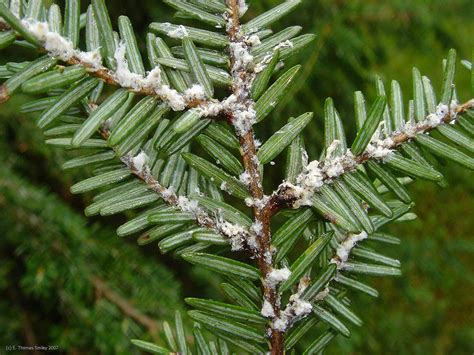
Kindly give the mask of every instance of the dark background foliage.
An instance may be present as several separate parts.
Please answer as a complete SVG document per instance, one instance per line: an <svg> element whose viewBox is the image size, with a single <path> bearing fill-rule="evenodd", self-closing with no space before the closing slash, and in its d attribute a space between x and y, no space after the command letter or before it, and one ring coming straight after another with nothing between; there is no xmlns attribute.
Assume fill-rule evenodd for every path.
<svg viewBox="0 0 474 355"><path fill-rule="evenodd" d="M35 127L34 117L18 114L18 106L28 98L19 96L0 109L0 345L58 345L66 353L131 353L129 338L158 339L154 329L156 322L172 319L174 309L184 309L183 296L221 297L216 276L159 253L156 246L137 247L133 239L120 240L113 230L128 217L85 219L82 212L91 196L72 196L68 190L71 183L88 175L87 171L62 172L60 166L71 153L46 146L41 132ZM374 76L379 74L388 86L393 78L399 80L407 97L411 95L411 67L416 66L439 87L441 79L441 61L449 48L456 48L460 58L470 58L474 31L471 0L394 1L358 0L307 0L279 26L298 25L319 36L310 48L293 60L304 65L298 84L274 113L271 121L257 133L265 138L291 116L314 110L315 119L304 135L311 155L316 158L322 143L322 108L326 97L333 97L351 138L353 126L353 91L361 89L371 100L375 93ZM444 164L449 188L443 189L435 185L419 183L412 186L418 220L391 226L388 230L402 239L402 243L386 253L402 261L403 278L368 280L381 292L377 300L360 295L354 295L354 307L365 323L362 329L353 329L352 339L337 338L328 349L328 353L449 354L474 352L473 307L473 194L472 174L451 164ZM143 39L150 21L172 21L172 11L159 1L108 1L112 18L126 13ZM279 2L275 0L254 0L247 16L251 17ZM458 74L459 92L466 98L469 94L469 74L460 67ZM24 50L10 50L1 55L1 64L19 56L29 58ZM274 171L283 167L278 160ZM111 294L119 297L125 304L118 302Z"/></svg>

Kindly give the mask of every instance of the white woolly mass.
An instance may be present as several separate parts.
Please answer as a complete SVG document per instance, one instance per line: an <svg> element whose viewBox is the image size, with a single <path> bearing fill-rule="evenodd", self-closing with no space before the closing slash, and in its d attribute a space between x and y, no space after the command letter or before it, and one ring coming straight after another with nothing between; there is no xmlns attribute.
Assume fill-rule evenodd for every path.
<svg viewBox="0 0 474 355"><path fill-rule="evenodd" d="M271 264L272 262L272 256L274 251L275 253L276 249L274 246L270 246L270 250L265 251L264 255L264 259L267 264Z"/></svg>
<svg viewBox="0 0 474 355"><path fill-rule="evenodd" d="M132 158L132 161L133 165L137 171L142 171L145 166L146 166L148 159L148 157L145 152L141 151L139 154Z"/></svg>
<svg viewBox="0 0 474 355"><path fill-rule="evenodd" d="M254 57L250 54L249 47L244 41L240 42L234 42L230 43L230 49L234 62L234 68L239 68L240 70L247 69L249 65L253 63Z"/></svg>
<svg viewBox="0 0 474 355"><path fill-rule="evenodd" d="M279 318L273 321L272 326L272 328L280 332L285 332L288 326L288 319L286 315L285 314L281 314Z"/></svg>
<svg viewBox="0 0 474 355"><path fill-rule="evenodd" d="M251 104L245 104L240 102L235 94L232 94L221 102L216 100L210 100L204 104L197 107L198 112L200 113L201 117L216 116L224 112L230 112L233 118L232 123L237 133L241 136L248 132L249 130L256 121L256 112Z"/></svg>
<svg viewBox="0 0 474 355"><path fill-rule="evenodd" d="M333 178L337 177L343 173L344 172L344 168L340 161L339 161L336 159L335 159L332 164L328 165L326 169L326 174L329 178Z"/></svg>
<svg viewBox="0 0 474 355"><path fill-rule="evenodd" d="M306 165L302 173L297 177L296 181L296 185L286 182L280 185L280 188L291 189L293 193L293 195L297 198L293 206L297 208L303 205L311 205L310 197L315 193L313 192L323 186L325 177L323 171L320 167L320 163L315 160Z"/></svg>
<svg viewBox="0 0 474 355"><path fill-rule="evenodd" d="M197 84L194 84L189 88L184 91L184 95L188 101L197 100L202 100L206 97L204 89L201 85Z"/></svg>
<svg viewBox="0 0 474 355"><path fill-rule="evenodd" d="M128 63L125 57L125 45L122 41L117 47L114 55L117 64L117 68L114 74L114 78L121 86L131 88L135 90L150 90L154 92L159 96L175 111L183 111L186 107L186 98L181 94L167 85L162 85L160 68L156 67L148 73L147 77L131 72L129 69ZM196 87L191 87L188 93L189 97L192 95L198 95L200 90Z"/></svg>
<svg viewBox="0 0 474 355"><path fill-rule="evenodd" d="M163 25L168 28L167 33L168 36L172 38L179 39L189 36L189 35L186 29L183 25L173 25L169 23L164 23Z"/></svg>
<svg viewBox="0 0 474 355"><path fill-rule="evenodd" d="M286 307L283 311L280 311L279 317L272 322L271 327L276 330L280 332L285 332L293 323L302 318L311 312L313 307L309 302L300 299L300 296L306 287L304 287L299 289L297 293L291 295L288 303Z"/></svg>
<svg viewBox="0 0 474 355"><path fill-rule="evenodd" d="M255 73L259 73L265 69L271 61L273 57L273 54L270 54L266 55L255 65L254 70Z"/></svg>
<svg viewBox="0 0 474 355"><path fill-rule="evenodd" d="M362 240L367 239L368 235L365 231L359 234L350 234L339 246L336 251L336 256L332 258L330 262L336 264L338 268L342 268L347 261L353 248L355 247L358 242Z"/></svg>
<svg viewBox="0 0 474 355"><path fill-rule="evenodd" d="M256 46L261 44L261 41L258 35L256 33L245 38L246 43L247 43L252 46Z"/></svg>
<svg viewBox="0 0 474 355"><path fill-rule="evenodd" d="M223 110L224 108L222 104L222 103L217 100L210 100L204 105L199 105L197 108L198 111L202 118L203 117L216 116L220 114Z"/></svg>
<svg viewBox="0 0 474 355"><path fill-rule="evenodd" d="M257 155L254 155L251 159L252 162L257 168L260 164L260 162Z"/></svg>
<svg viewBox="0 0 474 355"><path fill-rule="evenodd" d="M43 43L45 49L51 56L56 57L64 61L67 61L73 58L77 58L83 64L94 70L98 70L101 66L102 61L100 55L97 51L89 52L84 52L74 49L73 43L68 39L55 32L51 31L47 22L41 22L34 19L23 19L21 22L39 41Z"/></svg>
<svg viewBox="0 0 474 355"><path fill-rule="evenodd" d="M451 117L452 118L456 117L455 107L457 106L457 103L454 99L451 103L450 107L449 107L445 104L439 104L436 109L435 113L430 114L426 119L425 121L428 126L432 127L436 127L442 123L445 116L449 113Z"/></svg>
<svg viewBox="0 0 474 355"><path fill-rule="evenodd" d="M226 221L224 222L218 222L218 228L227 238L228 236L231 246L231 250L234 251L242 250L244 246L244 236L246 232L245 228L239 225L235 224Z"/></svg>
<svg viewBox="0 0 474 355"><path fill-rule="evenodd" d="M294 45L292 41L288 40L287 40L280 43L272 49L275 51L284 48L293 48Z"/></svg>
<svg viewBox="0 0 474 355"><path fill-rule="evenodd" d="M365 152L368 156L368 157L383 161L391 156L393 152L394 143L392 137L388 137L384 139L375 139L370 142L366 148Z"/></svg>
<svg viewBox="0 0 474 355"><path fill-rule="evenodd" d="M116 71L111 73L115 80L123 87L132 89L136 91L143 90L150 90L154 92L159 96L175 111L181 111L185 109L188 101L205 99L204 89L199 85L194 85L182 94L166 85L162 85L161 75L161 71L159 67L154 68L144 77L143 75L131 72L126 59L126 48L123 41L117 47L114 55L117 65ZM90 69L96 71L102 69L106 69L102 65L102 59L98 50L89 52L84 52L73 48L72 42L68 39L55 32L50 32L47 22L41 22L31 19L25 19L21 21L29 31L33 33L44 46L50 55L65 61L75 58ZM203 106L199 107L203 116L216 115L222 110L222 106L220 102L212 102L209 107ZM178 36L187 34L186 29L182 26L178 26L173 33Z"/></svg>
<svg viewBox="0 0 474 355"><path fill-rule="evenodd" d="M320 167L320 163L316 160L309 163L305 168L305 173L297 177L297 181L303 188L318 189L323 185L324 181L324 172Z"/></svg>
<svg viewBox="0 0 474 355"><path fill-rule="evenodd" d="M250 229L253 232L257 235L259 235L261 234L263 230L263 226L261 222L257 221L253 223Z"/></svg>
<svg viewBox="0 0 474 355"><path fill-rule="evenodd" d="M264 300L263 305L261 311L262 316L263 316L267 318L271 318L275 316L275 313L273 308L270 302L266 300Z"/></svg>
<svg viewBox="0 0 474 355"><path fill-rule="evenodd" d="M275 51L285 48L291 48L295 45L290 40L286 40L273 47L271 51L262 58L259 62L255 64L254 71L255 73L259 73L265 69L271 61L273 57ZM250 37L249 39L246 41L250 41ZM283 63L278 63L281 64Z"/></svg>
<svg viewBox="0 0 474 355"><path fill-rule="evenodd" d="M186 107L186 103L184 97L174 89L170 88L168 85L164 85L157 88L155 88L155 92L165 101L168 103L171 108L175 111L181 111L185 109Z"/></svg>
<svg viewBox="0 0 474 355"><path fill-rule="evenodd" d="M54 32L48 32L45 36L44 47L51 55L56 57L64 61L67 61L74 57L76 53L74 50L73 45L71 41Z"/></svg>
<svg viewBox="0 0 474 355"><path fill-rule="evenodd" d="M114 56L117 66L115 74L115 79L122 87L126 87L131 88L135 90L139 90L143 88L144 77L139 74L131 72L128 65L125 54L126 54L126 50L125 43L121 42L117 47L115 51Z"/></svg>
<svg viewBox="0 0 474 355"><path fill-rule="evenodd" d="M248 197L244 199L244 201L247 207L251 207L254 206L254 198Z"/></svg>
<svg viewBox="0 0 474 355"><path fill-rule="evenodd" d="M183 111L186 107L186 102L192 100L205 98L204 89L199 85L195 85L185 91L184 96L166 85L162 85L161 74L160 68L156 67L150 71L146 77L130 71L126 57L126 48L123 42L117 46L114 56L117 64L117 70L112 74L115 80L123 87L129 88L137 91L142 90L150 90L154 92L170 105L169 106L176 111ZM22 22L29 31L33 33L44 46L50 55L65 61L75 58L89 68L96 71L102 68L102 59L98 51L84 52L74 49L72 42L68 39L55 32L50 31L47 23L25 18ZM177 29L184 33L186 30L182 26Z"/></svg>
<svg viewBox="0 0 474 355"><path fill-rule="evenodd" d="M250 249L254 251L258 251L259 247L258 241L257 240L257 236L254 234L248 234L246 238L246 242Z"/></svg>
<svg viewBox="0 0 474 355"><path fill-rule="evenodd" d="M262 199L254 199L254 205L257 209L262 210L266 205L270 199L270 196L265 195Z"/></svg>
<svg viewBox="0 0 474 355"><path fill-rule="evenodd" d="M26 19L21 20L22 25L29 31L33 34L34 34L37 39L44 42L46 39L46 35L50 32L49 30L49 26L47 22L41 22L34 19L28 18L24 18Z"/></svg>
<svg viewBox="0 0 474 355"><path fill-rule="evenodd" d="M353 171L360 164L349 148L344 154L334 157L333 156L336 149L339 145L339 141L334 141L327 150L325 159L320 162L315 160L306 165L303 161L304 170L296 179L296 184L292 184L288 182L283 182L279 187L279 191L288 191L295 200L292 207L297 208L304 205L311 205L311 198L318 189L347 172ZM429 115L423 120L416 123L412 122L408 122L390 136L383 139L379 138L381 134L381 129L377 131L363 153L367 158L382 161L390 159L397 145L393 138L402 135L406 135L409 139L414 137L418 134L422 134L442 124L447 123L447 114L452 123L456 117L457 102L453 101L449 107L443 103L437 106L436 112Z"/></svg>
<svg viewBox="0 0 474 355"><path fill-rule="evenodd" d="M446 105L442 103L438 105L436 109L436 115L441 118L442 118L447 115L450 111L450 108ZM457 104L455 101L451 103L455 105Z"/></svg>
<svg viewBox="0 0 474 355"><path fill-rule="evenodd" d="M286 267L285 268L279 269L272 269L272 271L268 273L266 278L265 281L267 285L273 288L274 287L282 282L287 280L290 276L291 275L291 271Z"/></svg>
<svg viewBox="0 0 474 355"><path fill-rule="evenodd" d="M298 292L291 295L287 305L283 311L280 311L278 318L273 320L272 324L272 328L281 332L285 332L293 323L311 313L313 307L310 302L305 301L300 298L303 293L306 289L309 283L299 281L301 282L298 286Z"/></svg>
<svg viewBox="0 0 474 355"><path fill-rule="evenodd" d="M150 88L156 88L161 86L162 84L161 74L161 70L158 66L154 68L153 68L143 80L143 87Z"/></svg>
<svg viewBox="0 0 474 355"><path fill-rule="evenodd" d="M254 108L250 107L242 107L239 105L234 108L233 113L233 119L232 123L237 133L241 136L245 135L256 122L256 112Z"/></svg>
<svg viewBox="0 0 474 355"><path fill-rule="evenodd" d="M243 136L249 131L256 122L256 112L254 108L255 103L250 98L250 90L252 82L255 77L254 67L255 65L254 58L250 51L252 47L253 43L257 43L257 38L250 36L244 36L235 41L231 42L229 46L232 63L231 71L233 80L233 94L223 101L223 109L231 113L232 123L238 135Z"/></svg>
<svg viewBox="0 0 474 355"><path fill-rule="evenodd" d="M244 171L241 175L240 173L239 179L244 185L249 186L251 181L251 177L249 173L246 171Z"/></svg>
<svg viewBox="0 0 474 355"><path fill-rule="evenodd" d="M252 46L260 44L260 39L256 34L249 36L243 36L237 40L230 43L229 47L232 60L232 66L231 70L233 81L233 94L228 97L221 102L213 100L205 104L198 107L199 112L203 117L211 116L215 116L223 112L229 113L232 118L232 124L239 136L245 135L252 127L256 122L256 112L254 108L254 103L250 98L250 87L256 73L254 69L255 66L254 59L250 51ZM231 18L227 17L227 25L228 31L232 23Z"/></svg>
<svg viewBox="0 0 474 355"><path fill-rule="evenodd" d="M226 192L228 191L228 187L226 182L222 182L220 186L220 188L222 191L226 191Z"/></svg>
<svg viewBox="0 0 474 355"><path fill-rule="evenodd" d="M179 196L178 199L178 206L183 212L187 212L191 213L196 216L198 216L204 212L199 206L198 202L194 200L190 200L190 199L184 196Z"/></svg>
<svg viewBox="0 0 474 355"><path fill-rule="evenodd" d="M301 300L299 298L295 300L293 304L293 311L295 315L295 316L299 317L310 313L312 310L312 306L309 302Z"/></svg>
<svg viewBox="0 0 474 355"><path fill-rule="evenodd" d="M92 68L95 72L96 71L102 68L102 59L100 55L99 50L94 50L96 51L84 52L80 51L76 53L76 57L78 58L80 62L85 63L86 63L88 67Z"/></svg>
<svg viewBox="0 0 474 355"><path fill-rule="evenodd" d="M232 123L237 133L241 136L248 132L253 125L256 121L256 112L251 103L242 103L235 94L232 94L222 102L222 110L228 111L232 113L233 120ZM244 86L242 87L236 89L241 93L247 90Z"/></svg>
<svg viewBox="0 0 474 355"><path fill-rule="evenodd" d="M268 202L270 198L270 196L265 195L262 199L258 199L250 197L245 198L245 200L244 201L247 207L251 207L255 206L257 209L261 210L265 207Z"/></svg>
<svg viewBox="0 0 474 355"><path fill-rule="evenodd" d="M440 124L441 120L440 116L434 113L428 115L427 120L427 124L432 127L435 127Z"/></svg>

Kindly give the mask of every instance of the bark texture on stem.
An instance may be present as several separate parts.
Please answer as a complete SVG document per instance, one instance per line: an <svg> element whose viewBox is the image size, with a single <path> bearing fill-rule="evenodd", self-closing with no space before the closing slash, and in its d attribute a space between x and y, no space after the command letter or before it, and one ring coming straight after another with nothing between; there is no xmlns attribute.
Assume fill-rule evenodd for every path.
<svg viewBox="0 0 474 355"><path fill-rule="evenodd" d="M271 236L270 219L272 214L269 209L258 204L253 205L254 222L260 227L257 240L258 250L255 255L261 275L264 299L270 303L276 317L280 312L280 299L277 286L271 287L265 281L272 268ZM257 157L257 152L253 129L250 127L245 133L241 134L236 130L239 140L242 159L245 170L249 177L249 188L254 201L262 201L265 197L262 185L262 180L259 170L259 163ZM232 74L234 81L232 89L233 93L241 103L251 106L255 104L250 95L250 90L253 78L253 73L248 72L243 68L238 68L236 64L239 58L235 58L231 49L230 53L231 67ZM239 5L237 0L227 0L230 12L229 15L229 24L227 31L231 44L240 42L243 43L244 39L240 32L240 22ZM269 328L269 333L271 348L271 354L275 355L283 354L284 350L284 341L283 334L275 329ZM232 122L238 118L231 113L230 120Z"/></svg>
<svg viewBox="0 0 474 355"><path fill-rule="evenodd" d="M326 168L333 165L336 159L329 157L319 162L315 161L321 174L321 180L323 185L328 185L345 174L353 172L358 166L363 164L370 160L383 161L390 158L388 152L396 151L403 144L419 136L430 132L439 126L454 123L459 116L469 110L474 108L474 98L462 104L454 104L450 107L446 106L446 112L436 116L436 123L432 122L430 117L435 114L430 114L423 120L414 124L409 123L404 127L394 133L385 139L383 148L387 150L387 154L380 156L375 155L368 149L355 157L350 150L338 157L341 168L337 175L328 175ZM318 189L313 187L309 188L300 182L313 173L304 172L300 174L295 185L284 181L272 195L267 204L266 208L271 209L276 212L279 208L291 207L295 208L308 203L307 198L314 194Z"/></svg>
<svg viewBox="0 0 474 355"><path fill-rule="evenodd" d="M102 296L114 304L125 314L140 324L147 328L150 334L155 338L157 338L159 330L161 329L157 321L154 320L141 312L136 308L129 301L125 299L114 291L106 284L104 280L96 276L91 276L90 278L91 282L94 286L98 294L98 296Z"/></svg>

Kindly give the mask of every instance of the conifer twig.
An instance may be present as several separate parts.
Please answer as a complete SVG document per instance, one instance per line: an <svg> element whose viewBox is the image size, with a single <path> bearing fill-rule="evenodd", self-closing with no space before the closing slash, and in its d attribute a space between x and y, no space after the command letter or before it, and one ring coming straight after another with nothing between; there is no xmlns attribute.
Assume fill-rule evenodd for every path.
<svg viewBox="0 0 474 355"><path fill-rule="evenodd" d="M163 86L159 78L160 70L158 67L150 71L149 77L141 78L146 85L139 85L138 87L122 85L119 74L119 70L114 71L102 65L99 52L85 52L74 49L70 40L55 32L49 30L48 23L28 19L22 21L24 26L36 37L41 45L38 49L41 52L46 53L61 60L68 65L79 65L85 68L90 75L99 79L110 85L122 87L141 95L155 97L165 102L170 103L169 95L179 97L183 102L178 105L170 104L175 111L182 111L186 109L200 107L204 108L214 103L212 101L202 97L186 97L185 93L181 94L169 89L162 92L159 86ZM0 104L6 101L11 97L7 87L3 84L0 88ZM6 31L10 29L8 25L2 26L3 22L0 22L0 31ZM117 56L121 51L119 46L116 53ZM155 76L157 73L158 81ZM207 115L209 118L213 115Z"/></svg>
<svg viewBox="0 0 474 355"><path fill-rule="evenodd" d="M138 155L134 157L129 154L119 157L122 162L136 177L144 182L150 190L154 192L168 204L177 208L184 212L189 212L193 214L198 225L212 230L216 233L226 237L231 243L233 238L238 238L242 243L243 248L249 252L253 252L253 248L245 242L251 239L251 232L242 227L235 225L225 220L213 218L207 213L194 201L190 200L184 196L178 196L173 189L164 187L152 174L150 166L147 163L145 155ZM99 132L104 139L107 139L110 133L107 129L100 129Z"/></svg>
<svg viewBox="0 0 474 355"><path fill-rule="evenodd" d="M93 274L90 278L91 281L99 295L101 295L114 304L125 314L143 326L145 326L153 337L157 337L158 333L161 328L158 322L149 317L141 312L128 301L114 291L100 278L94 275Z"/></svg>
<svg viewBox="0 0 474 355"><path fill-rule="evenodd" d="M254 203L253 211L257 233L257 237L258 251L256 256L259 269L261 274L264 302L268 302L271 306L274 316L280 313L280 301L277 286L272 287L265 281L272 270L271 234L270 225L270 219L271 215L257 203ZM227 30L231 45L230 55L232 76L234 80L232 89L234 94L243 106L252 108L255 103L250 97L250 87L253 79L251 74L245 70L245 67L239 67L240 60L237 56L238 52L232 50L233 46L239 46L245 50L248 49L240 32L240 8L237 0L228 0L228 6L230 11ZM234 125L238 136L241 149L240 149L245 170L249 177L249 187L254 201L263 201L264 195L259 167L253 130L251 126L252 122L243 125L248 129L243 131L236 123L239 119L234 111L231 116L231 121ZM283 354L283 334L275 329L269 328L271 348L271 354Z"/></svg>
<svg viewBox="0 0 474 355"><path fill-rule="evenodd" d="M161 199L168 206L148 209L121 228L120 235L131 234L152 226L138 240L149 242L160 239L159 246L162 253L176 248L184 259L228 276L246 277L252 281L260 280L263 300L253 283L240 283L247 299L234 301L243 307L239 311L220 302L200 300L196 311L190 311L191 318L207 327L261 343L268 341L271 355L282 355L291 345L289 330L295 323L314 312L334 329L345 335L351 333L337 318L316 303L326 300L330 307L339 304L329 293L329 282L338 281L337 271L397 275L399 261L354 247L372 234L382 225L367 207L379 209L387 220L394 220L410 201L398 174L392 176L390 168L406 173L402 178L417 176L433 180L441 179L441 174L427 166L424 171L417 163L395 153L398 147L412 139L436 152L473 169L474 160L456 149L448 154L449 145L423 135L437 128L451 133L454 143L470 148L466 134L440 126L456 122L457 116L474 107L474 99L458 105L454 88L455 52L451 51L446 65L442 99L439 105L427 79L414 70L415 94L406 123L400 88L393 83L394 118L390 116L392 108L381 93L367 117L362 95L356 97L356 118L361 130L348 150L343 127L331 99L325 107L325 152L321 161L309 161L300 134L313 115L305 114L289 122L269 138L262 147L254 135L254 125L266 117L286 93L299 68L294 66L270 85L272 77L288 57L308 43L308 35L294 37L300 29L295 26L274 34L268 26L293 9L302 0L287 0L246 23L240 21L248 6L244 0L194 2L167 0L180 13L226 30L219 33L182 25L155 23L150 26L152 30L182 41L182 46L171 49L151 32L147 38L148 60L155 66L147 73L131 24L125 16L119 19L120 36L114 34L104 0L94 0L86 16L92 16L86 27L87 52L77 47L80 29L78 3L74 14L66 7L67 19L76 16L75 33L61 30L52 20L27 12L26 18L0 2L0 13L18 34L6 34L10 45L23 38L43 56L37 61L5 67L2 71L8 79L0 88L0 104L21 88L25 93L46 92L50 85L34 90L31 86L40 85L48 70L61 68L59 61L101 81L87 77L62 94L40 117L39 126L45 128L73 108L77 112L84 108L89 116L82 124L62 124L49 130L48 134L75 134L48 143L75 147L102 147L108 151L67 162L68 168L106 161L95 176L75 184L70 192L79 193L109 186L117 186L99 196L86 212L108 214L146 206ZM157 334L158 325L115 292L101 278L90 276L95 288L124 313ZM270 196L265 195L262 178L264 166L286 149L288 153L287 177ZM382 187L391 188L400 201L389 201L379 196L372 181L367 181L366 189L358 188L368 179L350 174L366 162L378 173ZM242 250L249 253L256 266L199 250L227 242L233 251ZM288 253L302 234L312 233L316 224L318 237L293 263ZM300 210L279 228L272 240L271 218L284 207ZM222 198L218 188L244 201L252 210L252 219ZM191 152L190 142L194 137L221 167ZM205 118L227 120L234 129L234 136L214 125L203 131L210 120L198 121ZM119 87L118 92L99 105L103 83ZM312 266L317 259L326 266L323 276L311 283ZM391 266L387 267L348 261L353 251L356 257L366 257ZM227 85L229 95L221 99L214 98L213 82ZM319 337L304 353L320 352L321 344L336 335L331 331L330 337ZM179 314L176 321L180 353L187 353ZM249 317L266 326L266 334L240 323ZM183 113L173 122L161 120L164 108ZM77 80L74 73L61 83L63 87ZM202 336L196 325L196 340L203 348ZM135 94L147 97L130 108L135 100ZM459 119L460 125L472 131L470 123ZM385 172L370 161L387 164ZM314 213L302 206L312 206L318 213L316 222ZM290 293L287 304L280 304L286 292ZM236 318L236 323L223 319L225 314ZM11 29L0 21L0 32ZM96 24L101 24L105 36L98 33ZM229 149L239 149L240 160ZM160 235L162 228L169 228L167 236ZM114 158L122 164L108 166ZM204 197L198 189L204 186L207 192ZM351 313L342 306L338 313ZM386 92L380 82L376 90ZM207 49L218 46L223 52ZM227 71L216 68L228 64ZM429 102L426 110L423 93ZM139 180L128 181L131 174ZM97 131L103 140L93 136ZM261 305L259 314L253 310ZM167 65L164 74L160 66Z"/></svg>
<svg viewBox="0 0 474 355"><path fill-rule="evenodd" d="M421 134L427 133L441 125L453 123L458 116L474 108L474 98L462 104L458 104L454 103L449 107L443 104L439 105L437 112L429 115L423 120L417 123L408 123L402 128L396 131L390 136L383 140L371 143L367 149L359 155L354 156L349 149L343 155L336 158L328 157L320 162L316 161L310 162L303 173L299 175L297 184L292 184L288 182L283 182L273 194L267 204L267 208L275 213L280 209L284 207L297 207L310 203L309 199L321 186L332 183L333 180L344 174L354 171L358 165L361 165L372 159L382 161L389 159L392 152L406 142Z"/></svg>

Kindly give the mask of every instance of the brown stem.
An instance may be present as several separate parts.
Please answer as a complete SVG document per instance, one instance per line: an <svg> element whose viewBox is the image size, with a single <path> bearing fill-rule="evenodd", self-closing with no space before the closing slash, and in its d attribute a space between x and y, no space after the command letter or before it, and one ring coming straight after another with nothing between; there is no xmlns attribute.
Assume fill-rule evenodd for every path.
<svg viewBox="0 0 474 355"><path fill-rule="evenodd" d="M169 190L159 183L159 181L154 178L149 169L145 169L137 170L130 155L125 155L127 156L121 157L121 161L130 169L133 174L143 181L148 185L149 189L153 191L163 198L167 203L173 206L179 206L179 198L176 194L169 191ZM221 233L221 229L216 220L203 211L202 213L195 215L196 221L200 226L211 229L217 232L217 233ZM245 249L250 249L247 245L243 245Z"/></svg>
<svg viewBox="0 0 474 355"><path fill-rule="evenodd" d="M143 181L148 187L152 191L161 197L166 202L171 205L179 208L179 196L162 185L152 174L148 166L138 170L133 162L133 157L129 154L120 157L120 159L125 166L139 179ZM230 237L224 233L215 218L213 218L203 211L200 213L195 215L196 223L202 227L208 228L213 230L219 234L222 234L226 237ZM111 133L106 129L99 129L99 133L106 141ZM244 250L251 251L252 249L245 241L243 245ZM248 240L250 233L247 230L243 236L244 240ZM148 236L144 238L148 238Z"/></svg>
<svg viewBox="0 0 474 355"><path fill-rule="evenodd" d="M272 215L271 210L266 208L261 209L254 205L253 211L256 224L261 222L262 228L258 241L259 248L256 256L257 264L261 274L262 280L265 280L272 269L271 256L269 259L268 255L271 255L271 235L270 220ZM264 196L261 178L258 168L258 164L255 164L256 152L253 130L249 130L244 136L240 137L240 145L243 152L242 157L245 169L250 176L250 188L253 198L260 201ZM272 305L275 315L278 315L280 311L280 299L278 293L278 286L271 287L262 281L262 286L264 298ZM276 330L270 328L271 332L270 338L272 355L283 354L283 334ZM244 152L243 147L247 148Z"/></svg>
<svg viewBox="0 0 474 355"><path fill-rule="evenodd" d="M98 69L94 69L89 65L76 56L75 56L64 62L69 65L79 65L83 67L87 70L89 75L93 76L103 81L107 84L121 87L121 86L114 77L114 72L103 66ZM163 97L159 95L151 88L142 88L140 89L124 88L128 90L144 96L151 96L159 99L163 99ZM199 106L208 104L209 100L195 99L186 102L186 108L194 108ZM0 87L0 104L6 101L10 98L6 88ZM5 31L10 30L10 27L2 22L0 22L0 31ZM45 48L39 46L38 51L41 53L46 53ZM21 40L21 36L17 35L17 38Z"/></svg>
<svg viewBox="0 0 474 355"><path fill-rule="evenodd" d="M228 29L228 34L231 39L236 39L237 35L238 37L238 32L240 28L240 18L238 0L227 0L231 18L232 22L232 27L231 25Z"/></svg>
<svg viewBox="0 0 474 355"><path fill-rule="evenodd" d="M269 218L281 209L292 205L295 199L292 188L284 184L282 184L278 190L271 196L264 209L269 216L265 218ZM392 135L393 144L392 148L395 149L412 138L412 136L402 132L397 132ZM474 98L454 108L456 115L460 115L474 108ZM363 164L372 158L367 154L364 153L354 158L357 164ZM420 134L428 132L436 128L429 125L422 124L417 127L417 133ZM455 118L451 117L451 113L447 113L443 118L441 124L447 124L452 123ZM343 174L353 170L354 166L344 170ZM309 280L304 278L300 279L300 283L303 282L309 283ZM324 291L321 291L322 297L319 301L325 298ZM332 222L328 215L324 217ZM337 253L332 257L338 259ZM330 280L334 280L335 276Z"/></svg>
<svg viewBox="0 0 474 355"><path fill-rule="evenodd" d="M70 65L80 65L86 68L91 76L94 76L102 80L107 84L117 86L121 86L116 80L112 71L105 67L95 70L82 62L81 60L76 57L73 57L66 62L66 63ZM164 98L156 93L153 89L149 88L144 88L136 90L129 88L125 88L131 91L135 92L139 95L157 97L159 100ZM202 100L194 99L187 102L187 108L193 108L207 103L207 100Z"/></svg>
<svg viewBox="0 0 474 355"><path fill-rule="evenodd" d="M299 197L293 186L285 183L282 183L279 187L272 195L265 208L272 211L273 214L279 211L280 209L293 206ZM363 152L363 153L352 158L356 164L343 165L341 173L336 177L324 176L324 180L327 184L331 184L334 179L338 178L344 174L354 171L356 167L355 165L361 165L374 158L368 152ZM403 144L413 139L413 134L408 134L402 130L402 131L393 133L390 137L393 142L389 148L394 150L398 148ZM474 108L474 99L470 100L457 106L455 110L456 115L458 116ZM437 128L423 122L417 125L415 129L415 134L422 134L427 133ZM449 124L454 122L455 119L449 111L441 120L441 124ZM324 160L320 162L319 167L322 167L328 162ZM332 222L330 216L324 216L328 219Z"/></svg>
<svg viewBox="0 0 474 355"><path fill-rule="evenodd" d="M280 299L278 291L278 287L270 287L265 281L269 273L272 269L271 244L271 236L270 219L272 215L271 209L258 207L258 204L254 204L253 211L255 223L260 224L262 228L258 236L258 250L255 255L260 272L262 281L262 289L264 297L272 306L274 312L277 317L280 312ZM249 129L246 133L241 135L237 134L239 138L240 149L245 170L250 175L249 188L254 200L262 200L264 196L261 176L259 172L259 167L253 129ZM235 42L241 41L240 26L239 8L237 0L227 0L230 13L230 25L227 30L230 41ZM249 92L252 80L252 76L244 70L233 71L233 77L240 79L243 83L245 90L241 90L234 85L232 89L234 93L242 103L253 105ZM279 355L283 354L284 348L284 342L283 333L269 327L271 350L271 355ZM234 66L235 60L231 52L231 67ZM231 117L230 119L231 123L235 117Z"/></svg>
<svg viewBox="0 0 474 355"><path fill-rule="evenodd" d="M159 324L154 320L141 312L137 309L127 300L122 297L111 289L103 280L96 276L91 276L90 279L95 288L98 293L117 306L123 313L131 318L143 326L147 328L149 332L153 337L157 336L160 328Z"/></svg>

